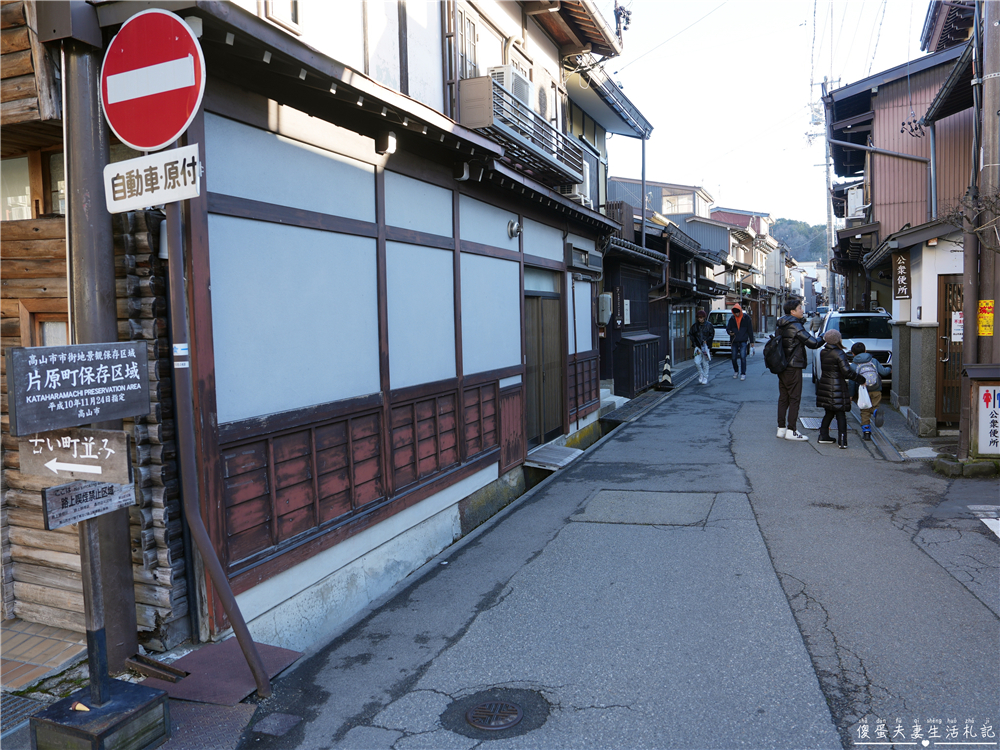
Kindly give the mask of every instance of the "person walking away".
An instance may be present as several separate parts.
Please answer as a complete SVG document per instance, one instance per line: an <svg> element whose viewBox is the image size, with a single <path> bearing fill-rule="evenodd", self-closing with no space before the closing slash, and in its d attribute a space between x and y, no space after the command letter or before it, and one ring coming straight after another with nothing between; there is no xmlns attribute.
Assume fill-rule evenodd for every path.
<svg viewBox="0 0 1000 750"><path fill-rule="evenodd" d="M727 323L726 329L731 339L731 355L734 372L734 379L746 380L746 361L748 348L753 341L754 334L753 325L749 315L744 313L741 307L738 303L732 306L732 315Z"/></svg>
<svg viewBox="0 0 1000 750"><path fill-rule="evenodd" d="M871 441L871 421L874 416L877 425L881 424L878 414L878 408L881 402L883 382L881 378L890 376L891 370L873 358L871 354L867 352L864 342L856 342L850 350L854 356L850 367L853 371L864 376L865 384L858 384L857 388L867 387L871 402L871 408L865 409L860 409L862 429L862 440Z"/></svg>
<svg viewBox="0 0 1000 750"><path fill-rule="evenodd" d="M783 304L784 315L777 322L775 335L780 337L788 365L785 370L778 375L779 391L777 423L778 421L777 437L792 441L807 441L808 437L798 432L797 423L802 391L803 371L807 365L806 348L817 349L825 345L823 340L815 338L806 330L803 322L805 314L802 301L796 298L791 298Z"/></svg>
<svg viewBox="0 0 1000 750"><path fill-rule="evenodd" d="M818 443L823 444L837 443L842 450L847 448L847 433L846 410L850 408L851 401L847 383L848 379L860 383L864 383L864 376L852 371L841 343L842 339L840 332L836 330L829 330L824 335L825 347L820 351L821 374L817 387L816 404L826 411L821 423ZM838 437L836 441L830 436L829 429L834 417L837 422Z"/></svg>
<svg viewBox="0 0 1000 750"><path fill-rule="evenodd" d="M714 336L715 330L713 326L707 322L707 314L703 309L699 309L696 314L696 321L689 330L689 339L695 351L695 362L699 375L699 384L708 384L709 363L711 358L710 351Z"/></svg>
<svg viewBox="0 0 1000 750"><path fill-rule="evenodd" d="M820 316L818 312L813 312L815 313L811 313L811 318L809 331L813 333L818 333L820 329L821 325L821 320Z"/></svg>

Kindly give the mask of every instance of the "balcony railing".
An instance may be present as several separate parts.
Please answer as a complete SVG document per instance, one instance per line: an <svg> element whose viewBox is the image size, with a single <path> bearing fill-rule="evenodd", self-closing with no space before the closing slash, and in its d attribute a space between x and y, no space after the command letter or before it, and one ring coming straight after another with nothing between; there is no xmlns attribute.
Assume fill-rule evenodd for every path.
<svg viewBox="0 0 1000 750"><path fill-rule="evenodd" d="M463 126L476 130L505 147L507 157L513 165L533 178L551 187L583 183L584 161L583 149L569 136L559 131L530 107L517 99L489 76L462 80L460 84L460 121Z"/></svg>

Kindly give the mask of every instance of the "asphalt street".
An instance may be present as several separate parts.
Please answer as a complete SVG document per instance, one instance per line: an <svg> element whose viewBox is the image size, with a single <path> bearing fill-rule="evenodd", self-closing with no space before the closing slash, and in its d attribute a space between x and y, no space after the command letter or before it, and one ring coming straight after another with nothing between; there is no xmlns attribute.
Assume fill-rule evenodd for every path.
<svg viewBox="0 0 1000 750"><path fill-rule="evenodd" d="M944 479L922 462L891 463L853 432L848 450L823 445L775 439L777 383L754 356L746 382L733 379L727 362L716 362L708 386L689 382L638 419L611 432L579 458L427 564L361 615L342 635L306 657L275 682L275 695L260 703L255 722L279 713L304 719L282 737L249 732L248 748L836 748L877 741L929 746L952 738L997 742L1000 718L1000 540L967 509L968 505L998 505L996 480ZM498 700L521 708L521 723L497 732L474 728L464 718L467 708ZM807 381L802 416L820 416Z"/></svg>

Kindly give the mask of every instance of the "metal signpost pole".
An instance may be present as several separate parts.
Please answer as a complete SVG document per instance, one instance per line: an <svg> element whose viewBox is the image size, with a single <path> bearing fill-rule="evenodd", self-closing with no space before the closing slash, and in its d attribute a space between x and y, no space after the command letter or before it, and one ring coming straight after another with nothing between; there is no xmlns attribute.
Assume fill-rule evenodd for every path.
<svg viewBox="0 0 1000 750"><path fill-rule="evenodd" d="M72 187L67 196L68 260L73 343L117 342L116 290L111 216L106 211L101 173L109 153L109 135L99 106L98 83L102 51L72 38L64 41L65 116L68 123L65 142L67 181ZM91 589L85 597L86 624L90 651L91 683L96 697L105 693L100 684L108 679L108 669L123 671L126 660L137 653L138 645L128 513L123 509L80 523L81 554L91 561L90 569L101 578L90 580L84 566L84 586ZM108 429L121 429L121 421L94 425Z"/></svg>

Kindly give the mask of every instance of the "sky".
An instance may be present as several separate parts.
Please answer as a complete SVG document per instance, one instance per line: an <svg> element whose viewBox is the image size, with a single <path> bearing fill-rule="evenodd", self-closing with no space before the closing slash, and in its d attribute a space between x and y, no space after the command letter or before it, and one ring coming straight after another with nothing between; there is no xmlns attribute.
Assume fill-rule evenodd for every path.
<svg viewBox="0 0 1000 750"><path fill-rule="evenodd" d="M827 224L823 124L811 124L811 102L822 112L820 84L826 75L838 88L923 56L919 41L930 0L707 0L695 3L679 0L618 0L632 14L621 57L610 59L603 67L654 128L646 147L646 180L701 186L714 198L715 206L755 211L812 224ZM609 140L609 175L641 178L641 140L618 135ZM614 0L597 0L596 5L613 28Z"/></svg>

